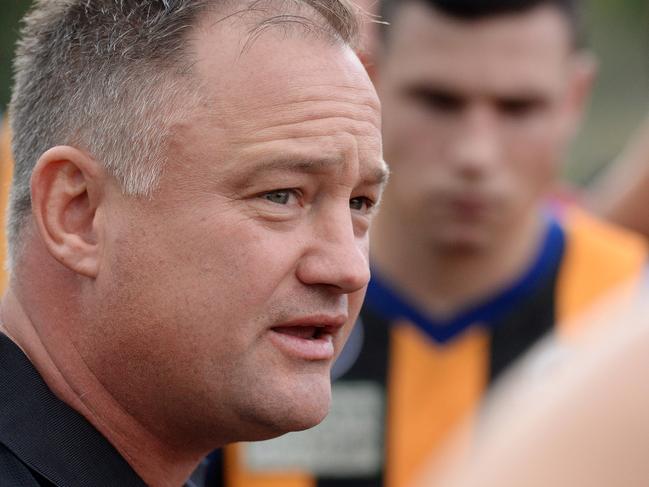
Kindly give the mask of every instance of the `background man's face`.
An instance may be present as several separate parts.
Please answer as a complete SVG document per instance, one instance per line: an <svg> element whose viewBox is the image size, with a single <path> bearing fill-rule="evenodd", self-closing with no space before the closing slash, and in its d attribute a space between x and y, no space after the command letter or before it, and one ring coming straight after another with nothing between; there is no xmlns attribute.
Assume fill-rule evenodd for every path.
<svg viewBox="0 0 649 487"><path fill-rule="evenodd" d="M228 439L259 439L315 425L328 411L330 396L330 367L358 313L368 279L368 233L373 203L379 199L384 165L382 161L378 99L362 65L349 49L268 30L241 55L240 32L228 37L209 28L197 35L195 73L204 83L205 102L197 112L175 126L170 159L153 200L122 198L117 190L111 196L115 210L108 216L112 242L107 251L111 269L102 285L106 287L106 314L122 314L111 330L98 330L87 338L95 350L110 340L114 344L98 352L99 366L126 369L142 379L128 380L129 374L104 379L117 396L129 396L125 404L137 404L137 397L158 397L150 417L182 418L175 426L194 436L214 437L214 427ZM170 425L149 425L154 431ZM115 340L123 345L114 351Z"/></svg>
<svg viewBox="0 0 649 487"><path fill-rule="evenodd" d="M435 12L423 5L414 2L401 8L376 67L377 90L382 101L385 154L394 171L386 196L391 212L397 212L427 243L444 248L479 249L494 243L526 219L555 176L556 167L576 122L574 56L571 50L567 23L559 12L550 7L542 7L527 13L493 18L476 22L459 21Z"/></svg>

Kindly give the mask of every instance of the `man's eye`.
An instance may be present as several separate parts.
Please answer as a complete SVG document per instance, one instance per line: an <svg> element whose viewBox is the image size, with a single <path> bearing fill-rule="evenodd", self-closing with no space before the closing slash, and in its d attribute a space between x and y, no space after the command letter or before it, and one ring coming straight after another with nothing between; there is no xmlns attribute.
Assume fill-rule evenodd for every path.
<svg viewBox="0 0 649 487"><path fill-rule="evenodd" d="M350 199L350 209L357 211L367 212L371 209L374 204L369 198L365 197L358 197Z"/></svg>
<svg viewBox="0 0 649 487"><path fill-rule="evenodd" d="M263 198L274 203L284 205L288 204L293 193L291 190L278 190L276 191L269 192L262 195Z"/></svg>
<svg viewBox="0 0 649 487"><path fill-rule="evenodd" d="M410 98L422 107L437 112L446 113L450 114L459 112L465 108L466 100L459 95L442 90L423 86L416 86L409 89L407 93Z"/></svg>
<svg viewBox="0 0 649 487"><path fill-rule="evenodd" d="M508 116L521 118L531 114L543 108L545 105L544 101L540 99L531 98L527 99L512 99L500 100L499 107L502 113Z"/></svg>

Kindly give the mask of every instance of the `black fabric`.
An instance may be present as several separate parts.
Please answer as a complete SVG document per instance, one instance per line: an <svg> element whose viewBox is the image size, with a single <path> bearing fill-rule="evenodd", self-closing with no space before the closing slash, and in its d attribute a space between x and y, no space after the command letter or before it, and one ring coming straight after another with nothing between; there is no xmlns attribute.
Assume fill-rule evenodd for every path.
<svg viewBox="0 0 649 487"><path fill-rule="evenodd" d="M556 266L544 281L540 283L535 292L528 296L516 306L492 329L490 351L489 380L490 384L497 380L503 371L526 352L542 337L553 331L556 317L555 308L556 283L559 271L560 260Z"/></svg>
<svg viewBox="0 0 649 487"><path fill-rule="evenodd" d="M2 487L51 487L55 485L31 470L24 464L10 451L4 445L0 444L0 479Z"/></svg>
<svg viewBox="0 0 649 487"><path fill-rule="evenodd" d="M0 487L142 487L146 485L105 438L79 414L56 397L50 390L20 348L4 335L0 335Z"/></svg>
<svg viewBox="0 0 649 487"><path fill-rule="evenodd" d="M387 352L389 348L390 338L390 324L384 317L364 305L359 316L364 329L362 350L352 366L339 380L349 381L366 380L374 381L380 384L385 388L387 385L387 375L389 367L389 355Z"/></svg>
<svg viewBox="0 0 649 487"><path fill-rule="evenodd" d="M206 468L206 472L203 486L208 487L225 487L224 453L222 449L218 449L211 453L207 458L208 462Z"/></svg>

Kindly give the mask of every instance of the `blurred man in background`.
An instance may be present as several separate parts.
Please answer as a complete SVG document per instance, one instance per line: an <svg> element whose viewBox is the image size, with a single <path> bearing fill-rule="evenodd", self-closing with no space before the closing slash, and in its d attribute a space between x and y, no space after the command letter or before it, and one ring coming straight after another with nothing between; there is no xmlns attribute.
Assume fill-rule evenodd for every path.
<svg viewBox="0 0 649 487"><path fill-rule="evenodd" d="M385 157L394 171L372 234L372 276L361 318L338 364L332 415L316 430L261 444L247 444L226 452L227 486L406 486L426 459L438 452L453 429L471 412L500 373L541 337L551 333L557 340L568 328L554 327L588 308L617 285L639 276L647 256L642 239L600 222L574 208L549 204L547 198L556 181L565 150L578 128L594 76L594 63L581 44L579 5L571 0L409 0L384 3L383 16L388 22L369 68L382 102Z"/></svg>

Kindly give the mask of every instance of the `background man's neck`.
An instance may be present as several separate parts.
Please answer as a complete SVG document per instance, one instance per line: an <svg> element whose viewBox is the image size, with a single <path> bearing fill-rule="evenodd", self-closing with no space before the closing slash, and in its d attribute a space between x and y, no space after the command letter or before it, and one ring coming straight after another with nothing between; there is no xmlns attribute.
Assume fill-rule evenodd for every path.
<svg viewBox="0 0 649 487"><path fill-rule="evenodd" d="M511 284L529 268L541 247L546 227L541 212L530 212L529 218L510 231L498 236L490 245L479 249L456 249L428 244L414 239L403 239L402 235L408 235L410 231L402 226L399 220L377 221L372 236L372 265L397 288L437 318L450 318L463 309L491 296Z"/></svg>

